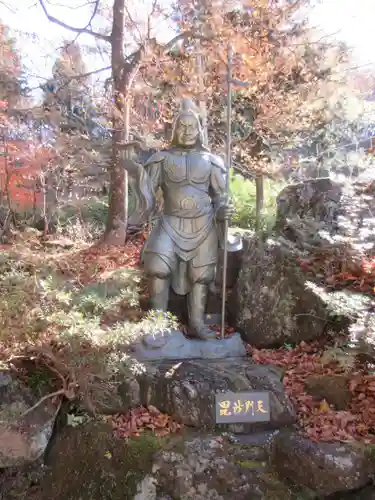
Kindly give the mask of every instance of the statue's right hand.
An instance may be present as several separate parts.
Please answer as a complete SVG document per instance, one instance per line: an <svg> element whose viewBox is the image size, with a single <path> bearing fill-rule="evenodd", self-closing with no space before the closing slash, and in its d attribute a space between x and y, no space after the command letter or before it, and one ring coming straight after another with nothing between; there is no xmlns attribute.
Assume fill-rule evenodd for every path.
<svg viewBox="0 0 375 500"><path fill-rule="evenodd" d="M127 171L130 177L139 177L144 169L142 165L139 163L133 160L128 158L124 158L122 162L122 164L123 168Z"/></svg>
<svg viewBox="0 0 375 500"><path fill-rule="evenodd" d="M146 148L142 142L138 141L133 141L126 143L122 143L119 145L121 153L122 166L126 169L131 176L138 176L143 168L142 165L133 159L134 154L136 149L141 150L145 150Z"/></svg>
<svg viewBox="0 0 375 500"><path fill-rule="evenodd" d="M137 150L145 151L148 149L147 148L146 144L141 141L137 140L134 140L134 141L119 143L119 148L124 152L134 150L132 151Z"/></svg>

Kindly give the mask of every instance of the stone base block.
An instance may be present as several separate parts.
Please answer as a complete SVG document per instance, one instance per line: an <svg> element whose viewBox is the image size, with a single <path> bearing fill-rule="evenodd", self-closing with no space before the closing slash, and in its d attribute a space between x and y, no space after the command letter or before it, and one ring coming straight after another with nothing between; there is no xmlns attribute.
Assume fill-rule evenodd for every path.
<svg viewBox="0 0 375 500"><path fill-rule="evenodd" d="M244 344L239 333L234 333L230 338L220 339L221 338L204 341L196 339L189 339L180 330L172 330L168 331L159 331L152 334L143 336L139 341L132 345L133 356L140 361L151 360L164 360L211 359L217 359L243 357L247 355ZM221 324L221 314L206 314L205 321L206 325Z"/></svg>
<svg viewBox="0 0 375 500"><path fill-rule="evenodd" d="M234 334L229 338L203 341L190 339L186 338L181 331L168 331L166 332L160 332L150 335L144 336L138 343L133 346L133 354L139 361L146 360L152 360L171 359L175 360L198 359L218 359L230 357L241 357L246 356L246 349L239 333Z"/></svg>

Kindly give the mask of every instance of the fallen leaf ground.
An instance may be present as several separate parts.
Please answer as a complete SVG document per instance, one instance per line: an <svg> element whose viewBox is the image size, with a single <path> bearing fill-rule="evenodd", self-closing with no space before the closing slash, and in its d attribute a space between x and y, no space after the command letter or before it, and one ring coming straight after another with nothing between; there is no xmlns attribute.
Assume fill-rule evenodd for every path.
<svg viewBox="0 0 375 500"><path fill-rule="evenodd" d="M370 257L356 258L352 255L346 255L342 253L342 249L334 249L335 251L330 250L329 252L322 250L313 254L307 258L300 259L299 263L301 268L307 275L311 275L314 279L320 278L321 283L329 290L333 290L348 289L353 291L371 295L375 295L375 256Z"/></svg>
<svg viewBox="0 0 375 500"><path fill-rule="evenodd" d="M151 431L158 437L163 437L171 433L179 432L183 426L176 422L168 415L161 412L155 407L150 405L146 408L142 407L138 407L131 410L126 414L118 414L111 418L112 427L113 427L115 435L122 438L139 437L143 432Z"/></svg>
<svg viewBox="0 0 375 500"><path fill-rule="evenodd" d="M263 364L273 364L283 369L285 388L296 407L299 423L304 432L313 440L335 441L347 441L354 440L375 444L375 375L364 365L356 365L351 372L350 390L352 394L352 400L345 410L337 411L324 400L316 400L304 390L306 379L312 375L335 375L345 373L346 368L333 359L330 363L323 362L323 355L331 340L326 339L321 341L301 344L293 348L287 347L271 350L248 347L249 353L256 362ZM46 250L39 238L35 237L30 241L23 240L13 245L1 246L2 252L15 252L30 265L36 266L47 263L54 268L62 279L79 287L83 290L102 281L108 273L120 269L138 268L143 237L129 240L125 248L101 246L94 246L61 252ZM113 418L114 432L123 437L137 436L146 429L154 431L161 435L178 431L180 426L155 408L138 408L132 410L126 415L118 415ZM373 262L368 262L351 271L350 278L343 284L373 294L374 271L375 267ZM314 263L301 263L311 272L318 268L331 284L343 283L342 268L332 274L333 263L325 265L319 260ZM37 340L32 344L48 343L51 334L50 351L53 355L53 360L59 360L58 353L64 351L64 347L56 344L56 338L51 333L51 328L41 331ZM116 315L107 321L107 328L111 328L116 321L127 321L127 316L140 307L128 307L125 303L125 307L116 310ZM83 340L80 349L80 370L90 364L90 344ZM19 355L23 348L27 348L29 340L27 336L16 344ZM0 353L0 360L8 358L12 351L4 348ZM81 360L82 348L88 360ZM104 346L102 351L96 353L100 356L108 349ZM226 334L230 335L233 330L228 326ZM212 325L213 329L218 330L218 325ZM138 321L137 317L131 321Z"/></svg>
<svg viewBox="0 0 375 500"><path fill-rule="evenodd" d="M330 375L345 374L346 370L338 361L324 362L323 354L328 345L327 339L310 343L304 342L292 349L288 348L281 348L276 350L258 349L249 347L249 353L257 363L275 365L285 370L283 380L285 388L295 405L297 411L299 424L308 437L317 441L361 441L365 443L375 443L375 375L368 372L368 367L357 365L350 375L351 380L349 386L353 398L345 411L338 411L331 407L325 400L315 399L306 392L305 385L307 378L313 375Z"/></svg>

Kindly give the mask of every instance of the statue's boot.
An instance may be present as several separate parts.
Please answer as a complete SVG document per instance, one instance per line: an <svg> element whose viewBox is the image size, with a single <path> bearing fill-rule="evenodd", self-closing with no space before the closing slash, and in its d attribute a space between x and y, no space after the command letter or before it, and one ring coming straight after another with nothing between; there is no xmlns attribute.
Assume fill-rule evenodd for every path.
<svg viewBox="0 0 375 500"><path fill-rule="evenodd" d="M188 312L189 316L188 337L204 340L216 339L216 332L207 327L204 322L204 317L207 298L208 286L200 283L195 283L188 295Z"/></svg>
<svg viewBox="0 0 375 500"><path fill-rule="evenodd" d="M167 312L169 296L169 288L170 284L168 279L163 279L155 277L151 277L149 280L149 290L151 299L150 302L151 309Z"/></svg>

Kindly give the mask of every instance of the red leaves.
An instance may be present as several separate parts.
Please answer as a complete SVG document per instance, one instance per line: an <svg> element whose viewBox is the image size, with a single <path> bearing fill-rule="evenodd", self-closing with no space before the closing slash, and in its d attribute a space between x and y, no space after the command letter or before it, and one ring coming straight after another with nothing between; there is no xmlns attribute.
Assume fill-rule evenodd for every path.
<svg viewBox="0 0 375 500"><path fill-rule="evenodd" d="M360 425L357 426L357 432L364 436L366 436L369 431L375 436L375 375L363 374L362 376L358 375L350 385L350 389L353 395L353 398L350 407L353 414L361 417Z"/></svg>
<svg viewBox="0 0 375 500"><path fill-rule="evenodd" d="M224 338L228 338L232 336L235 332L234 328L226 324L224 326ZM221 324L211 324L207 326L212 330L216 332L216 335L219 340L221 337ZM184 334L184 335L188 337L188 328L186 324L181 323L179 324L179 328Z"/></svg>
<svg viewBox="0 0 375 500"><path fill-rule="evenodd" d="M254 361L263 364L270 364L285 368L285 374L283 380L284 386L296 408L299 423L308 437L315 441L349 441L355 440L367 443L375 443L375 375L367 374L362 370L354 373L349 383L349 388L353 395L352 401L344 411L336 411L324 400L316 400L305 391L305 380L312 375L331 375L343 373L343 368L335 361L328 364L322 364L321 357L323 351L321 342L317 341L310 344L303 343L292 349L281 348L276 350L256 349L248 345L248 350Z"/></svg>
<svg viewBox="0 0 375 500"><path fill-rule="evenodd" d="M177 423L169 416L161 412L155 407L150 405L147 408L143 407L138 407L129 411L127 414L121 414L115 415L112 419L112 426L116 435L119 437L123 437L127 438L132 437L138 437L144 432L148 430L154 432L155 436L162 437L180 431L182 425Z"/></svg>
<svg viewBox="0 0 375 500"><path fill-rule="evenodd" d="M129 240L124 247L101 245L87 248L78 252L70 253L65 254L59 257L57 264L64 274L77 274L81 283L88 283L96 280L103 273L117 269L135 267L139 266L141 248L143 242L138 240Z"/></svg>
<svg viewBox="0 0 375 500"><path fill-rule="evenodd" d="M357 292L375 294L374 283L375 285L375 257L368 258L363 260L354 261L349 258L345 258L345 256L341 256L341 261L339 255L330 255L318 254L308 259L299 259L299 266L301 270L307 273L312 274L316 277L321 275L323 283L331 289L337 289L348 288Z"/></svg>
<svg viewBox="0 0 375 500"><path fill-rule="evenodd" d="M224 334L225 338L227 338L231 336L235 331L235 329L226 324L224 328ZM218 338L220 337L221 331L221 324L211 324L213 325L209 325L209 328L217 333Z"/></svg>
<svg viewBox="0 0 375 500"><path fill-rule="evenodd" d="M52 158L53 154L50 149L42 147L37 149L32 141L26 141L15 140L7 142L5 147L6 155L1 155L0 160L0 191L3 193L8 192L11 200L19 205L23 208L29 207L33 207L35 203L39 206L43 200L43 195L37 188L37 178ZM21 162L23 169L17 168L17 162Z"/></svg>

